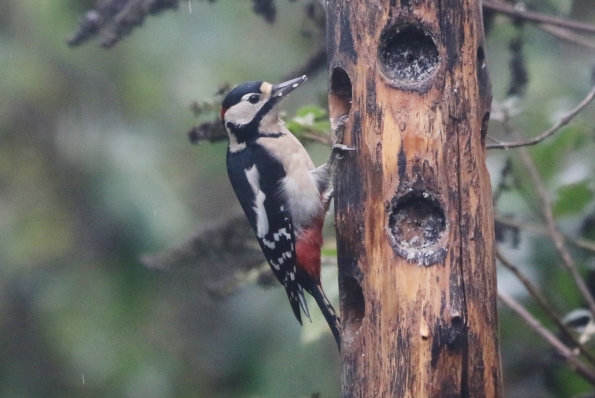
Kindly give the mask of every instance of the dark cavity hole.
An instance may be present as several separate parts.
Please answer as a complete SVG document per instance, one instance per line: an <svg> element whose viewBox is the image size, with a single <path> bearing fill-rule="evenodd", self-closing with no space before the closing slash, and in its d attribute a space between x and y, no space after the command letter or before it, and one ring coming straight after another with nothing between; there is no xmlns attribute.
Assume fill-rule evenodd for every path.
<svg viewBox="0 0 595 398"><path fill-rule="evenodd" d="M399 82L414 83L422 81L430 77L436 68L439 62L439 55L437 47L431 35L419 26L405 24L387 28L381 35L378 53L378 59L381 71L385 77L392 81Z"/></svg>
<svg viewBox="0 0 595 398"><path fill-rule="evenodd" d="M489 121L490 117L490 113L489 111L485 113L483 118L482 121L480 134L482 147L485 148L486 143L485 142L487 134Z"/></svg>
<svg viewBox="0 0 595 398"><path fill-rule="evenodd" d="M344 276L342 279L343 288L341 293L342 297L342 314L343 318L342 323L344 335L348 338L352 338L360 328L365 315L365 301L362 289L360 284L356 278L349 276Z"/></svg>
<svg viewBox="0 0 595 398"><path fill-rule="evenodd" d="M479 46L477 52L477 60L478 68L480 69L485 67L485 54L483 48L484 47Z"/></svg>
<svg viewBox="0 0 595 398"><path fill-rule="evenodd" d="M339 66L333 69L330 80L329 109L331 118L338 121L341 117L349 114L352 103L352 87L351 80L345 70Z"/></svg>
<svg viewBox="0 0 595 398"><path fill-rule="evenodd" d="M446 221L444 212L438 201L434 199L432 195L426 192L411 192L400 199L392 206L389 222L390 231L398 245L407 251L411 250L414 254L417 249L423 249L428 248L438 243L446 229Z"/></svg>

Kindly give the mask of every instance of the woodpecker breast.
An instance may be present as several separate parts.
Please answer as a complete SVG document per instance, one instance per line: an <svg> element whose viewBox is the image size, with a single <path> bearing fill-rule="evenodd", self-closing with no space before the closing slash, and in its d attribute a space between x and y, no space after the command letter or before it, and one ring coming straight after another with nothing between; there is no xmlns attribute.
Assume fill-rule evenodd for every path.
<svg viewBox="0 0 595 398"><path fill-rule="evenodd" d="M280 192L289 208L297 235L307 226L312 224L313 220L325 212L317 185L310 172L315 168L305 149L299 141L281 124L277 130L284 133L278 137L262 137L256 142L261 145L273 156L281 161L287 174L281 183Z"/></svg>

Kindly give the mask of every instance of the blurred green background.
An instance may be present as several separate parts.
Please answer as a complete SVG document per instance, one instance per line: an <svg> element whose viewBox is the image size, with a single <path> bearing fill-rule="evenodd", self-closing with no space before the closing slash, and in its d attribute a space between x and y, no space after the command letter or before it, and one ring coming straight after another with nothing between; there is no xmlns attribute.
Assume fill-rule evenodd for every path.
<svg viewBox="0 0 595 398"><path fill-rule="evenodd" d="M131 36L106 51L95 40L73 49L65 43L93 1L69 0L1 0L0 34L0 397L285 397L338 397L340 372L335 343L320 318L301 328L293 317L282 289L264 290L249 282L224 300L209 296L204 282L214 273L199 266L160 270L145 268L138 259L182 244L200 228L240 211L224 171L226 143L190 145L186 133L197 121L188 107L193 100L211 101L220 84L256 80L277 81L301 64L321 43L319 37L303 35L305 1L280 1L275 25L251 13L251 3L230 1L206 2L181 2L179 9L148 18ZM563 43L532 25L516 29L505 17L496 17L488 36L487 55L493 83L495 106L503 105L509 84L509 41L520 35L524 40L526 63L530 78L525 95L511 105L514 125L528 136L541 132L582 99L592 83L594 53ZM594 211L593 194L595 169L594 112L592 106L558 136L532 152L558 205L563 230L576 235L593 233L584 222ZM520 320L503 310L501 324L507 396L566 396L588 390L586 384L555 362L552 353ZM531 274L563 312L582 304L567 276L560 269L551 244L539 235L521 236L519 245L503 241L503 250ZM532 206L536 201L530 189L523 190L523 174L517 174L518 185L502 194L497 211L540 220ZM305 103L324 104L327 84L325 72L315 76L284 104L289 114ZM588 2L551 1L541 5L541 11L595 19ZM514 159L514 151L490 153L488 161L495 185L506 159ZM505 272L499 285L522 299L526 294ZM337 307L336 278L329 269L324 283ZM314 143L309 147L317 164L323 163L328 150ZM594 263L592 252L575 252L583 271ZM490 134L503 135L495 111ZM578 183L583 195L579 205L572 187Z"/></svg>

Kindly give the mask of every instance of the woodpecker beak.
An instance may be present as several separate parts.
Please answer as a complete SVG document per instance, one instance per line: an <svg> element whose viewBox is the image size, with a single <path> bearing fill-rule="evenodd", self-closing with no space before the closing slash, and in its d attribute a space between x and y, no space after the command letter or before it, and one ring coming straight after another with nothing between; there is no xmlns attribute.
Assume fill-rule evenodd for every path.
<svg viewBox="0 0 595 398"><path fill-rule="evenodd" d="M307 75L302 75L304 76L294 79L272 86L271 94L271 98L280 97L285 96L291 92L301 84L307 80Z"/></svg>

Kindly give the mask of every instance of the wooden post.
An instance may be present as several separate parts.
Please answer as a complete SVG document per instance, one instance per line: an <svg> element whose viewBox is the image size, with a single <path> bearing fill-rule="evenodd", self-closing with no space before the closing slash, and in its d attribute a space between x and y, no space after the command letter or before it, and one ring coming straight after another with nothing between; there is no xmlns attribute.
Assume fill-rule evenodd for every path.
<svg viewBox="0 0 595 398"><path fill-rule="evenodd" d="M338 235L339 281L343 329L342 363L342 397L498 397L502 395L498 340L496 274L493 249L494 239L490 181L485 164L485 140L491 100L491 87L485 62L481 2L473 0L328 0L329 97L331 121L335 126L347 114L344 143L357 149L342 160L336 183L336 220Z"/></svg>

